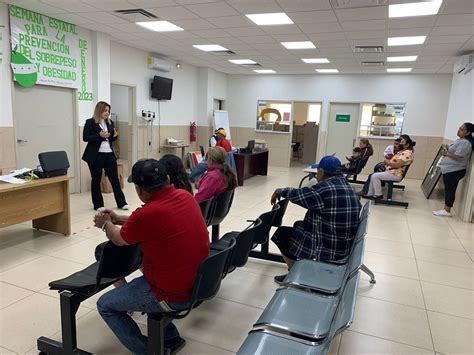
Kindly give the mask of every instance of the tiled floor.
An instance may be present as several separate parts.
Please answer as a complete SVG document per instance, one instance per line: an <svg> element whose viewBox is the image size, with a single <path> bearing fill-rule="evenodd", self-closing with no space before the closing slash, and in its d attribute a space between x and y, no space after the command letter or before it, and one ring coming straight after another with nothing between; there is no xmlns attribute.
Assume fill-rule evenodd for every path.
<svg viewBox="0 0 474 355"><path fill-rule="evenodd" d="M373 206L370 218L368 241L366 245L365 264L375 272L378 284L371 285L364 274L361 279L354 323L349 329L336 338L331 347L331 354L432 354L436 353L472 354L474 334L474 306L473 265L474 225L461 222L458 218L447 219L437 218L431 215L432 210L443 205L439 195L427 201L419 188L420 180L406 180L406 192L397 191L395 196L411 202L408 210L395 207ZM42 335L60 339L60 331L58 294L48 290L47 282L67 275L94 261L93 254L95 245L104 240L103 232L91 226L93 214L89 194L71 195L73 236L68 237L32 230L29 222L0 230L0 354L35 353L36 338ZM272 276L286 272L282 265L251 260L246 266L229 275L224 281L217 297L193 311L191 315L176 323L188 343L181 354L230 354L235 353L276 289ZM270 209L269 198L276 187L297 185L302 175L301 167L271 168L267 177L255 177L246 181L244 187L238 189L232 210L222 225L221 232L240 230L246 225L245 220L253 218ZM77 327L80 348L99 354L127 354L94 309L98 295L83 303L78 313ZM304 210L294 205L289 205L283 224L289 225L303 217ZM129 184L124 190L131 206L138 207L138 200ZM137 320L144 329L145 318L135 314ZM108 193L105 201L112 207L113 197Z"/></svg>

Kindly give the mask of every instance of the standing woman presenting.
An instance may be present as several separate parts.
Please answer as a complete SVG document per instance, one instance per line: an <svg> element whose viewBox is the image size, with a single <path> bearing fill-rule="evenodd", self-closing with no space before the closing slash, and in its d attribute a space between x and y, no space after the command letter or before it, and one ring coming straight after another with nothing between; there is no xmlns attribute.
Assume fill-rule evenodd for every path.
<svg viewBox="0 0 474 355"><path fill-rule="evenodd" d="M474 139L473 135L474 131L474 124L467 122L460 126L457 133L458 138L453 144L446 148L443 154L444 156L438 166L440 169L442 174L445 187L445 205L443 209L436 211L432 211L435 216L451 217L451 209L455 200L456 191L459 181L465 176L468 162L472 152L474 149Z"/></svg>
<svg viewBox="0 0 474 355"><path fill-rule="evenodd" d="M104 170L112 186L117 207L127 211L129 207L126 201L120 185L117 169L117 163L111 142L115 141L118 136L118 132L109 118L111 106L103 100L96 104L93 117L86 120L83 132L83 139L87 144L82 158L88 165L91 175L91 190L93 206L95 210L105 206L100 189L100 184L102 176L102 171Z"/></svg>

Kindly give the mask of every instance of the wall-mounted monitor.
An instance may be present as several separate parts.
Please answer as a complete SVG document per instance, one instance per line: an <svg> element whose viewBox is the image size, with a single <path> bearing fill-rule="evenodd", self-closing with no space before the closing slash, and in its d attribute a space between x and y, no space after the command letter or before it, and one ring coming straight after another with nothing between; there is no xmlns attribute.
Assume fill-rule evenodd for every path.
<svg viewBox="0 0 474 355"><path fill-rule="evenodd" d="M151 85L151 97L156 99L159 100L171 100L172 95L173 79L158 76L154 76L153 81Z"/></svg>

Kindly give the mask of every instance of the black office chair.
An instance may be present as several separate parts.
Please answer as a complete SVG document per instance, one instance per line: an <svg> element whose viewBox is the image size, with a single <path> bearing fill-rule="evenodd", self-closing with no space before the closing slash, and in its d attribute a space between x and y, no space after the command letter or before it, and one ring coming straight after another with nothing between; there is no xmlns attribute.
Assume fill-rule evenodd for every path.
<svg viewBox="0 0 474 355"><path fill-rule="evenodd" d="M244 266L247 262L250 252L253 247L256 236L262 232L262 221L257 218L250 227L240 232L228 232L216 242L211 244L211 253L225 249L230 244L231 240L235 239L236 243L235 247L233 251L228 271L229 273L233 271L238 267Z"/></svg>
<svg viewBox="0 0 474 355"><path fill-rule="evenodd" d="M82 270L62 279L50 282L49 286L51 290L58 290L60 295L62 342L55 341L45 337L38 338L37 345L40 354L71 354L76 353L89 354L77 348L76 325L76 321L75 317L81 302L87 299L121 279L136 271L140 267L142 260L142 256L139 245L117 246L110 241L103 246L101 259Z"/></svg>
<svg viewBox="0 0 474 355"><path fill-rule="evenodd" d="M280 207L278 204L275 204L271 210L260 215L258 219L262 220L262 227L259 232L255 237L252 249L256 248L260 244L268 243L270 231L273 224L274 219ZM256 223L252 220L247 220L247 222L251 222Z"/></svg>
<svg viewBox="0 0 474 355"><path fill-rule="evenodd" d="M279 207L277 210L277 212L273 220L272 225L273 227L277 227L281 226L289 201L289 199L283 199L279 201L278 200L277 204Z"/></svg>
<svg viewBox="0 0 474 355"><path fill-rule="evenodd" d="M212 217L212 206L213 198L206 200L200 202L199 204L203 218L204 218L207 227L208 225L209 227Z"/></svg>
<svg viewBox="0 0 474 355"><path fill-rule="evenodd" d="M221 222L222 222L229 212L232 205L234 194L234 190L228 190L213 198L213 202L211 208L212 217L210 220L210 224L208 224L212 226L212 241L214 242L219 239L219 226Z"/></svg>
<svg viewBox="0 0 474 355"><path fill-rule="evenodd" d="M299 160L300 158L299 154L301 142L295 142L292 146L293 158L296 154L296 158Z"/></svg>
<svg viewBox="0 0 474 355"><path fill-rule="evenodd" d="M162 312L158 313L148 314L148 354L159 355L165 354L164 341L164 328L174 319L181 319L185 317L190 313L192 309L197 307L204 301L213 298L217 293L220 287L222 278L226 273L232 253L236 243L235 239L232 238L227 247L220 251L213 253L201 263L197 273L195 284L193 289L189 307L182 311ZM176 352L181 349L175 349Z"/></svg>
<svg viewBox="0 0 474 355"><path fill-rule="evenodd" d="M369 156L367 156L359 159L358 159L355 171L351 172L345 172L343 173L347 176L346 177L350 183L360 184L364 184L365 182L366 181L361 181L357 179L358 174L360 174L367 163L369 159Z"/></svg>

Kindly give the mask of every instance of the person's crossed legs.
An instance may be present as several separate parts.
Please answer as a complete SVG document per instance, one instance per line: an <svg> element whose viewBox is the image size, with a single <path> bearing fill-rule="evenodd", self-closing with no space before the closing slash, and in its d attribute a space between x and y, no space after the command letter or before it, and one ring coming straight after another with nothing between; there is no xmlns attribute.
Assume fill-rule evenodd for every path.
<svg viewBox="0 0 474 355"><path fill-rule="evenodd" d="M126 312L133 311L149 313L158 313L164 311L161 307L159 301L151 290L150 286L143 276L141 276L118 288L113 289L101 296L97 302L98 312L124 346L131 352L135 354L146 354L148 339L142 333L136 322ZM164 340L169 342L175 339L179 339L179 332L172 322L164 329ZM189 305L188 301L183 303L167 303L173 310L181 310L186 309Z"/></svg>

